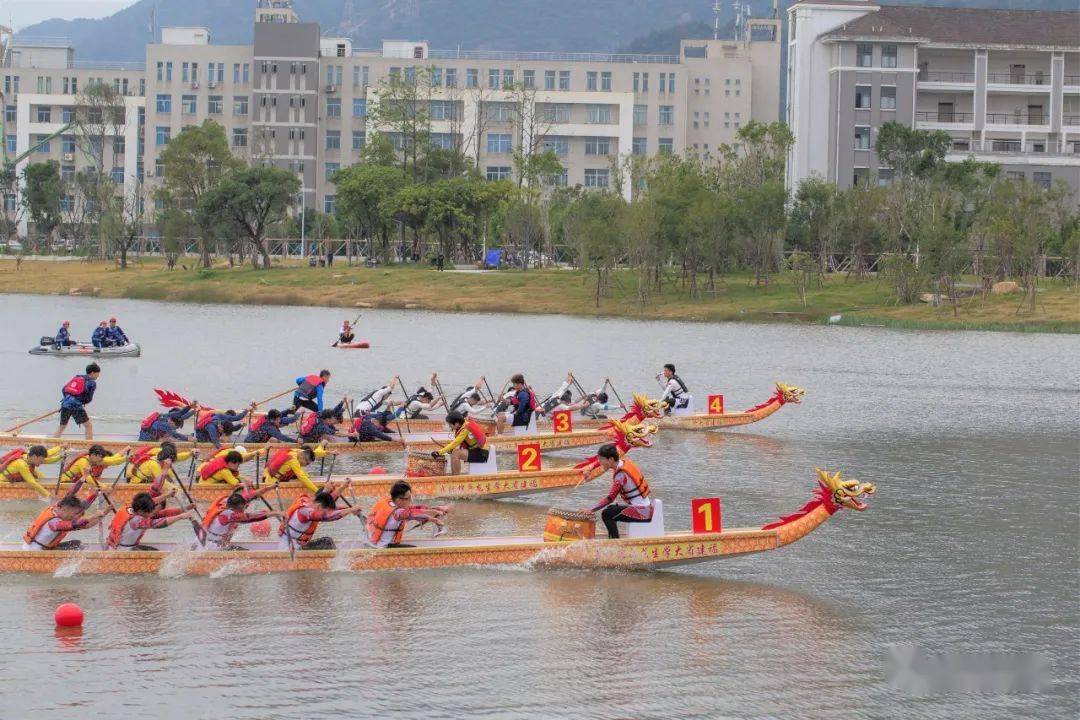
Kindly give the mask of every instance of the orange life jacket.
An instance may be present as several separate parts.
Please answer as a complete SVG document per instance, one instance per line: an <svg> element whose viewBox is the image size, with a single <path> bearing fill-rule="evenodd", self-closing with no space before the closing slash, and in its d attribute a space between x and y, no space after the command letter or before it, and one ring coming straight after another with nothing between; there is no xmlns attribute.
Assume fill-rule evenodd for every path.
<svg viewBox="0 0 1080 720"><path fill-rule="evenodd" d="M228 499L232 494L231 492L222 495L214 500L208 508L203 518L202 527L208 534L213 535L218 539L214 541L219 541L223 542L228 540L228 536L218 536L210 530L216 517L226 509Z"/></svg>
<svg viewBox="0 0 1080 720"><path fill-rule="evenodd" d="M18 448L10 451L1 456L0 457L0 474L6 479L10 479L7 475L6 471L11 464L25 456L27 453L26 449L22 448Z"/></svg>
<svg viewBox="0 0 1080 720"><path fill-rule="evenodd" d="M224 456L220 455L213 458L201 466L198 471L201 480L206 481L221 470L227 468L226 460Z"/></svg>
<svg viewBox="0 0 1080 720"><path fill-rule="evenodd" d="M140 426L140 430L149 430L152 426L158 419L160 417L160 413L156 412L152 412L141 421Z"/></svg>
<svg viewBox="0 0 1080 720"><path fill-rule="evenodd" d="M273 454L266 465L266 470L270 477L277 480L284 481L290 479L294 476L291 470L286 471L286 475L281 475L282 467L292 458L292 451L287 449L279 449Z"/></svg>
<svg viewBox="0 0 1080 720"><path fill-rule="evenodd" d="M294 543L302 547L311 541L319 524L319 521L312 521L308 526L306 530L301 531L290 524L292 517L302 508L310 506L312 501L310 497L306 495L301 495L289 506L284 519L279 525L279 535L284 535L287 533Z"/></svg>
<svg viewBox="0 0 1080 720"><path fill-rule="evenodd" d="M146 531L141 532L135 542L129 545L120 545L125 527L130 520L135 516L128 507L122 505L116 512L110 524L106 542L108 547L112 548L123 547L129 548L138 545Z"/></svg>
<svg viewBox="0 0 1080 720"><path fill-rule="evenodd" d="M380 500L374 505L368 516L366 527L369 539L372 544L377 544L386 528L386 526L392 515L397 508L392 504L391 499L387 497ZM395 532L392 543L400 543L405 530L406 522L402 522Z"/></svg>
<svg viewBox="0 0 1080 720"><path fill-rule="evenodd" d="M640 497L645 498L649 497L650 493L649 485L642 472L637 465L627 458L622 458L622 468L616 472L624 472L631 480L634 486L632 490L628 492L623 489L622 493L626 500L631 500Z"/></svg>
<svg viewBox="0 0 1080 720"><path fill-rule="evenodd" d="M81 459L89 457L88 453L80 453L73 458L63 469L61 475L69 475L73 466ZM103 464L98 465L91 463L90 466L90 475L99 480L105 469L105 465ZM73 480L76 478L71 478L69 479Z"/></svg>
<svg viewBox="0 0 1080 720"><path fill-rule="evenodd" d="M47 523L54 519L60 517L56 514L55 507L50 506L42 510L27 530L23 537L24 542L28 544L32 543L37 544L46 549L51 549L57 546L68 533L68 531L58 532L49 545L44 545L36 540L37 536Z"/></svg>
<svg viewBox="0 0 1080 720"><path fill-rule="evenodd" d="M471 439L467 436L463 443L468 448L485 448L487 445L487 438L482 426L474 418L466 417L464 424L473 440L472 444L468 441Z"/></svg>

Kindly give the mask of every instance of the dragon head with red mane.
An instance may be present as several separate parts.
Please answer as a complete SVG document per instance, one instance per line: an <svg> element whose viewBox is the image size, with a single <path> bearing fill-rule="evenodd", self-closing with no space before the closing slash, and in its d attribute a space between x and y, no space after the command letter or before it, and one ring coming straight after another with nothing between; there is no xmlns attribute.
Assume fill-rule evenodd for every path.
<svg viewBox="0 0 1080 720"><path fill-rule="evenodd" d="M600 429L612 439L619 452L620 456L625 455L632 447L651 447L652 443L648 436L656 433L658 429L656 425L637 422L612 419ZM574 466L586 474L591 473L599 467L597 455L593 455Z"/></svg>
<svg viewBox="0 0 1080 720"><path fill-rule="evenodd" d="M801 519L820 507L831 515L841 508L862 511L866 510L869 505L860 498L876 493L876 487L872 483L862 482L852 479L843 479L839 471L833 474L817 468L818 478L818 486L815 490L813 498L796 513L782 517L777 521L764 525L763 530L773 529Z"/></svg>
<svg viewBox="0 0 1080 720"><path fill-rule="evenodd" d="M744 412L750 413L764 408L770 405L775 404L782 406L789 403L794 404L800 404L806 392L803 388L786 384L781 382L776 382L776 389L771 397L765 402L748 409Z"/></svg>
<svg viewBox="0 0 1080 720"><path fill-rule="evenodd" d="M643 394L633 393L634 400L630 410L621 419L625 422L643 422L648 419L658 418L662 418L667 408L667 403L663 401L652 399Z"/></svg>

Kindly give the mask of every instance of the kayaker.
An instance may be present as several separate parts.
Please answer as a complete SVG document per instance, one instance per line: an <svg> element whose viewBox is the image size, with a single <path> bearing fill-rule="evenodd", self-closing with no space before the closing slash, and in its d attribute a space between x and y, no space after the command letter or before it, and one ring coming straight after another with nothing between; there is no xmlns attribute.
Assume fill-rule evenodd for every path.
<svg viewBox="0 0 1080 720"><path fill-rule="evenodd" d="M193 402L192 404L181 408L173 408L164 413L152 412L141 421L138 439L142 441L160 441L166 438L171 438L182 441L190 441L190 436L179 432L179 428L182 428L186 419L199 410L198 402Z"/></svg>
<svg viewBox="0 0 1080 720"><path fill-rule="evenodd" d="M27 449L19 448L9 451L0 457L0 480L13 483L24 482L31 487L42 497L49 497L52 493L38 482L42 477L39 467L44 464L50 464L60 462L62 457L62 447L55 446L48 449L41 445L34 445Z"/></svg>
<svg viewBox="0 0 1080 720"><path fill-rule="evenodd" d="M480 424L473 418L467 418L457 412L449 412L446 417L446 422L455 436L447 444L432 453L432 457L450 455L451 474L456 475L461 472L463 462L476 463L486 463L489 458L489 449L486 434Z"/></svg>
<svg viewBox="0 0 1080 720"><path fill-rule="evenodd" d="M267 413L255 415L249 424L247 435L243 438L243 443L264 443L276 441L283 443L292 444L297 442L297 438L287 436L279 429L297 422L298 415L290 411L282 412L276 409L271 409Z"/></svg>
<svg viewBox="0 0 1080 720"><path fill-rule="evenodd" d="M163 528L182 520L191 518L193 506L189 505L185 508L164 508L167 497L154 498L150 493L140 492L133 497L130 505L119 509L111 521L105 547L110 550L141 551L155 551L159 548L142 544L142 540L148 530Z"/></svg>
<svg viewBox="0 0 1080 720"><path fill-rule="evenodd" d="M58 347L68 347L78 344L73 340L71 339L69 334L70 322L65 319L54 337L54 344Z"/></svg>
<svg viewBox="0 0 1080 720"><path fill-rule="evenodd" d="M107 336L111 346L118 347L128 345L130 341L120 326L117 325L117 319L111 316L107 330Z"/></svg>
<svg viewBox="0 0 1080 720"><path fill-rule="evenodd" d="M280 449L269 455L263 475L263 479L267 484L295 481L299 482L312 492L318 492L320 488L311 480L304 468L309 465L318 457L325 457L327 453L322 445L314 447L304 445L299 448L291 449Z"/></svg>
<svg viewBox="0 0 1080 720"><path fill-rule="evenodd" d="M301 442L314 444L330 438L339 437L337 424L344 421L343 410L344 399L339 405L332 409L327 409L317 413L308 414L301 421L299 431L299 438Z"/></svg>
<svg viewBox="0 0 1080 720"><path fill-rule="evenodd" d="M140 449L133 454L127 470L127 479L129 483L152 483L156 485L162 485L168 472L177 463L198 456L198 450L184 451L178 451L174 443L165 440L158 448L149 447Z"/></svg>
<svg viewBox="0 0 1080 720"><path fill-rule="evenodd" d="M689 391L682 379L677 375L674 364L668 363L663 366L662 374L657 376L657 381L663 391L661 400L667 403L669 413L672 408L685 408L689 400Z"/></svg>
<svg viewBox="0 0 1080 720"><path fill-rule="evenodd" d="M246 452L243 447L239 447L222 450L205 462L201 464L197 470L199 484L207 484L226 483L232 485L238 485L242 482L238 472L241 464L255 458L259 451Z"/></svg>
<svg viewBox="0 0 1080 720"><path fill-rule="evenodd" d="M357 403L353 409L353 414L360 415L376 412L391 395L397 383L397 378L391 378L387 385L381 386L364 397Z"/></svg>
<svg viewBox="0 0 1080 720"><path fill-rule="evenodd" d="M118 453L112 454L100 444L94 444L85 452L77 455L67 462L66 466L61 470L60 479L64 482L74 482L87 475L95 487L100 486L100 479L106 467L120 465L126 462L131 452L131 446L126 447Z"/></svg>
<svg viewBox="0 0 1080 720"><path fill-rule="evenodd" d="M78 550L83 543L77 539L66 541L63 539L71 532L92 527L98 524L106 514L107 510L85 515L83 504L77 497L67 496L54 505L46 508L40 512L24 534L22 549L30 551L47 550Z"/></svg>
<svg viewBox="0 0 1080 720"><path fill-rule="evenodd" d="M611 470L613 474L613 480L609 493L590 512L602 511L601 516L610 538L616 539L620 537L617 522L636 523L651 522L653 507L649 485L640 469L628 458L620 458L619 452L615 444L606 444L599 448L597 455L598 462L604 472ZM617 499L623 500L626 504L616 504Z"/></svg>
<svg viewBox="0 0 1080 720"><path fill-rule="evenodd" d="M329 370L324 369L317 375L310 375L296 378L297 389L293 397L293 409L305 408L314 412L321 412L324 408L324 390L329 381L331 374Z"/></svg>
<svg viewBox="0 0 1080 720"><path fill-rule="evenodd" d="M413 395L408 398L406 403L400 407L395 412L400 417L404 416L410 419L428 419L423 413L433 410L442 404L442 398L438 399L434 398L433 394L424 387L420 387Z"/></svg>
<svg viewBox="0 0 1080 720"><path fill-rule="evenodd" d="M237 429L236 423L240 423L256 406L253 401L249 410L238 413L230 409L223 412L216 412L212 410L200 410L196 416L195 436L197 441L211 443L216 449L220 449L222 445L222 440L229 440L231 436Z"/></svg>
<svg viewBox="0 0 1080 720"><path fill-rule="evenodd" d="M107 323L102 320L93 332L91 338L91 343L95 349L101 349L110 346Z"/></svg>
<svg viewBox="0 0 1080 720"><path fill-rule="evenodd" d="M397 481L391 487L390 496L379 500L372 508L367 518L366 528L369 542L377 548L404 548L413 546L401 543L408 521L433 522L438 528L436 536L445 532L444 518L449 509L449 506L432 506L412 505L411 485L404 481Z"/></svg>
<svg viewBox="0 0 1080 720"><path fill-rule="evenodd" d="M257 522L273 517L283 518L285 514L279 511L247 512L247 507L250 502L274 490L275 484L270 484L255 490L237 490L216 499L204 515L202 526L206 533L205 546L209 549L221 550L242 549L231 544L232 536L239 525Z"/></svg>
<svg viewBox="0 0 1080 720"><path fill-rule="evenodd" d="M339 340L335 344L335 346L339 344L350 344L355 340L354 330L349 320L345 320L339 333Z"/></svg>
<svg viewBox="0 0 1080 720"><path fill-rule="evenodd" d="M396 440L389 433L393 432L389 427L389 422L395 416L392 411L387 410L382 412L368 413L354 418L347 438L353 442L389 441Z"/></svg>
<svg viewBox="0 0 1080 720"><path fill-rule="evenodd" d="M315 493L314 497L303 494L294 501L286 512L286 516L279 526L279 550L301 549L306 550L314 550L335 549L335 543L331 537L313 538L320 523L337 521L350 515L359 515L363 509L358 505L348 508L337 508L336 502L342 491L348 485L347 481L339 487L330 482L329 487Z"/></svg>
<svg viewBox="0 0 1080 720"><path fill-rule="evenodd" d="M512 427L527 427L530 423L533 413L539 406L534 393L526 383L523 375L519 373L511 376L512 393L510 399L510 406L506 413L496 412L497 433L504 433L508 424Z"/></svg>
<svg viewBox="0 0 1080 720"><path fill-rule="evenodd" d="M91 363L85 367L85 373L73 377L63 386L59 425L54 437L60 437L66 428L69 421L73 419L77 425L83 427L86 439L93 439L93 425L84 407L93 400L96 389L96 382L100 375L101 369L96 363Z"/></svg>

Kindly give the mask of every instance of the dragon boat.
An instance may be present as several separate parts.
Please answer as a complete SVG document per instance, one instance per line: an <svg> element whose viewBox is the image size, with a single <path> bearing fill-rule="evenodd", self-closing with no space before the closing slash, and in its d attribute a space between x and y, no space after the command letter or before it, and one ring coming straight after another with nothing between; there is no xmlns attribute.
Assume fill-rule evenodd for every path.
<svg viewBox="0 0 1080 720"><path fill-rule="evenodd" d="M819 527L841 508L863 511L868 507L862 498L875 492L875 486L818 470L818 484L811 500L795 513L758 527L745 527L698 534L687 531L617 539L546 541L540 536L477 537L418 539L406 538L415 547L378 550L362 541L340 542L335 550L279 551L273 541L238 542L239 551L201 551L190 543L155 543L156 551L104 551L97 545L86 545L78 551L26 551L14 543L0 544L0 572L78 575L119 574L155 574L166 576L230 574L257 574L297 571L352 571L437 568L486 565L518 565L536 567L654 570L774 550L797 541Z"/></svg>

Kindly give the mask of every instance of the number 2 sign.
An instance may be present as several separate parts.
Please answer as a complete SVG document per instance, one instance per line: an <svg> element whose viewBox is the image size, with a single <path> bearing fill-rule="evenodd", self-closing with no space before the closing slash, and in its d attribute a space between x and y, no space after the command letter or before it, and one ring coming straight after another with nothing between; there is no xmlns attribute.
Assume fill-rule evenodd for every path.
<svg viewBox="0 0 1080 720"><path fill-rule="evenodd" d="M720 498L696 498L691 501L692 517L692 530L694 534L717 533L722 531L721 512L721 503Z"/></svg>
<svg viewBox="0 0 1080 720"><path fill-rule="evenodd" d="M553 428L555 433L563 433L572 432L573 428L572 413L568 410L560 410L552 413L552 418Z"/></svg>
<svg viewBox="0 0 1080 720"><path fill-rule="evenodd" d="M709 395L707 404L708 410L708 414L713 415L720 415L724 414L724 397L721 393L714 395Z"/></svg>
<svg viewBox="0 0 1080 720"><path fill-rule="evenodd" d="M519 472L536 472L542 470L541 448L539 443L529 443L517 445L517 462Z"/></svg>

